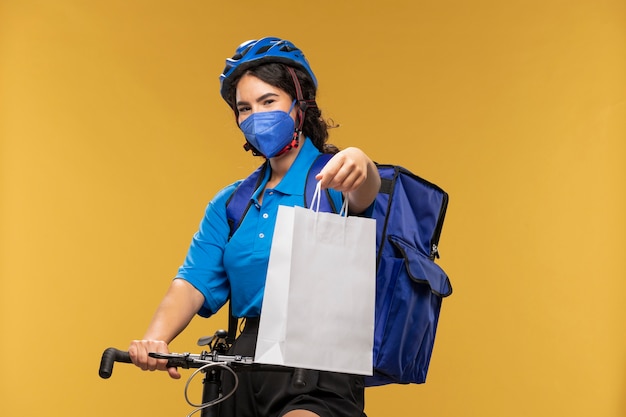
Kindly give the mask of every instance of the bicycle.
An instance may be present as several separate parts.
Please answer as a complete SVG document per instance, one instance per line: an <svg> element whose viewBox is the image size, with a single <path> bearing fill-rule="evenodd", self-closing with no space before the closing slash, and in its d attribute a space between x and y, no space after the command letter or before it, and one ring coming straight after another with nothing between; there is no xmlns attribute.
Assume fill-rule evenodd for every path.
<svg viewBox="0 0 626 417"><path fill-rule="evenodd" d="M185 369L196 369L188 379L185 386L184 395L188 404L196 408L186 416L191 416L197 412L201 412L201 417L219 417L219 410L216 406L234 394L238 385L238 379L237 372L267 370L279 372L293 372L292 383L295 388L304 388L306 384L303 369L255 363L253 357L227 354L230 347L227 336L228 332L224 330L217 330L213 336L203 337L198 340L198 346L209 346L209 351L203 350L200 354L182 353L164 353L149 352L150 357L167 360L167 367L177 367ZM104 379L109 379L112 375L114 363L132 363L128 352L111 347L104 350L100 361L99 376ZM191 381L200 373L204 373L202 396L202 404L195 404L189 398L188 391ZM232 390L227 394L222 393L222 369L230 372L235 381Z"/></svg>

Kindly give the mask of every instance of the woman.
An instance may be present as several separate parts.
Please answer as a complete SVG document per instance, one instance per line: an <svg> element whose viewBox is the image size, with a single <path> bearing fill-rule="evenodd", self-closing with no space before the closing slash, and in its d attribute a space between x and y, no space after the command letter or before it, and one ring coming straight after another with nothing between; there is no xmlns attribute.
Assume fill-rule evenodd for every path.
<svg viewBox="0 0 626 417"><path fill-rule="evenodd" d="M231 349L232 354L253 355L255 346L270 248L278 205L302 205L302 194L308 169L320 152L336 153L316 177L324 188L328 188L332 199L340 201L346 195L351 213L362 214L372 205L380 186L380 179L374 163L359 148L350 148L340 151L326 143L328 136L327 126L315 101L317 81L301 51L288 41L275 38L264 38L242 44L227 64L221 77L221 95L234 111L236 120L246 139L244 148L265 157L269 164L262 182L253 196L253 202L244 219L229 240L230 228L226 216L226 202L240 181L225 187L210 202L184 262L157 310L142 340L131 341L129 352L134 363L144 370L166 370L165 362L148 357L148 352L168 352L168 345L188 324L196 313L206 318L221 309L230 295L233 315L246 318L246 327ZM222 416L348 417L364 415L363 382L361 377L327 372L306 371L307 389L298 391L292 387L290 374L280 372L248 372L240 374L240 383L236 394L223 404L221 410ZM168 368L171 378L181 378L176 368Z"/></svg>

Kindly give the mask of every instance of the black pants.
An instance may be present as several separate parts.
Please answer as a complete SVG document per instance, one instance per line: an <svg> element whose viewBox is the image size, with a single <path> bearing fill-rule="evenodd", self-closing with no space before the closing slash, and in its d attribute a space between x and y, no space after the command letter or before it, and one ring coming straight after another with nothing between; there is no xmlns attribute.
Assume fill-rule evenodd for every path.
<svg viewBox="0 0 626 417"><path fill-rule="evenodd" d="M273 371L238 371L239 385L235 394L220 405L220 417L280 417L290 411L300 409L308 410L322 417L366 417L364 411L364 385L362 376L320 371L304 370L305 387L299 388L293 385L293 372ZM228 353L234 355L253 356L256 346L259 318L248 318L244 329ZM223 371L223 392L228 394L234 385L233 376Z"/></svg>

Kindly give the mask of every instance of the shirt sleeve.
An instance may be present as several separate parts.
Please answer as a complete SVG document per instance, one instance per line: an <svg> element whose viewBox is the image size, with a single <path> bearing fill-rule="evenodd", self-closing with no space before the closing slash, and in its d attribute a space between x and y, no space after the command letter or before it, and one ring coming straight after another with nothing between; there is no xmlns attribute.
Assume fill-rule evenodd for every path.
<svg viewBox="0 0 626 417"><path fill-rule="evenodd" d="M201 317L208 317L216 313L227 302L230 292L230 286L224 266L223 256L230 230L227 220L226 211L226 201L238 184L234 183L220 191L208 205L197 232L193 236L189 249L183 264L179 269L176 278L183 279L187 281L203 294L205 300L198 313Z"/></svg>

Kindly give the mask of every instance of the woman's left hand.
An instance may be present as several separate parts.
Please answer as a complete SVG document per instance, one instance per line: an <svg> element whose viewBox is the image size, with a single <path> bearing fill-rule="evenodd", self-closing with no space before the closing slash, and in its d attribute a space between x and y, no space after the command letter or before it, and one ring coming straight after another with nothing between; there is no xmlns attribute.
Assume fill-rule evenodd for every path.
<svg viewBox="0 0 626 417"><path fill-rule="evenodd" d="M322 170L315 178L321 182L321 188L331 188L346 193L354 191L360 187L363 182L367 179L367 166L369 159L366 154L359 149L352 147L343 150L334 155Z"/></svg>
<svg viewBox="0 0 626 417"><path fill-rule="evenodd" d="M380 178L376 166L366 154L361 150L357 148L351 147L338 152L326 165L316 177L321 184L321 188L331 188L344 193L348 193L350 211L354 213L359 213L363 211L373 202L380 187Z"/></svg>

